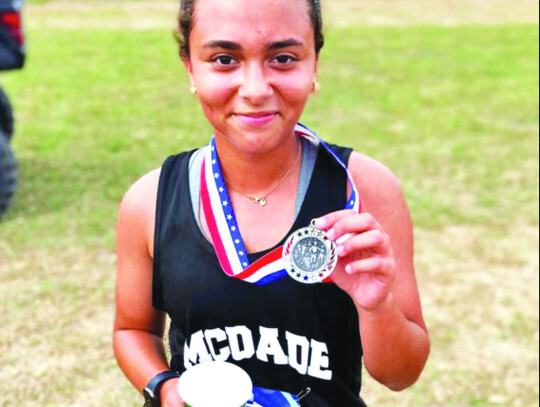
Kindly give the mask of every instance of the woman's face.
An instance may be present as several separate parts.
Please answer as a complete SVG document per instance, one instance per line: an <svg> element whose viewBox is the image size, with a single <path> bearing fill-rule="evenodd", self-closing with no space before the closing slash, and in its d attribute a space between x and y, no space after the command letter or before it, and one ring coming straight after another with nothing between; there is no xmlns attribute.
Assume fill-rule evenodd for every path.
<svg viewBox="0 0 540 407"><path fill-rule="evenodd" d="M270 151L291 136L295 125L299 119L316 80L318 58L315 51L314 34L309 15L309 6L307 0L197 0L194 25L190 38L190 59L186 63L192 85L196 88L204 112L217 134L225 138L231 145L240 150L253 153Z"/></svg>

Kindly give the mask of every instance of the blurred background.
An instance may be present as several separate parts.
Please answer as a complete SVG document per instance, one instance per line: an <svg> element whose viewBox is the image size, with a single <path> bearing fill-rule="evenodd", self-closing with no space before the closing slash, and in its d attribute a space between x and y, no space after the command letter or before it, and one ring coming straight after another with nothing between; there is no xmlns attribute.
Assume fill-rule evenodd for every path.
<svg viewBox="0 0 540 407"><path fill-rule="evenodd" d="M387 164L401 180L416 223L417 274L433 348L431 358L417 386L396 395L366 377L363 396L371 406L539 406L539 395L538 130L538 0L325 0L324 4L327 42L322 55L321 92L313 98L302 120L330 141L350 146ZM117 367L111 349L115 275L114 232L117 207L124 192L139 176L161 165L167 155L206 144L211 133L192 95L172 37L178 6L177 1L34 1L26 2L22 13L28 53L24 69L0 73L0 84L11 101L15 114L15 134L9 147L18 161L18 191L0 225L0 379L4 384L0 406L33 406L132 407L143 403Z"/></svg>

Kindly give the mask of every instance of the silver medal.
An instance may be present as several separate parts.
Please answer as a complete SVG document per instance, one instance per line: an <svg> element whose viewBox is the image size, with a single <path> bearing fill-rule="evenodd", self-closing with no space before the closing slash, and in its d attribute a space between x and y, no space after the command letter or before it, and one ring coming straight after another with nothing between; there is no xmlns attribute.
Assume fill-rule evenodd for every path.
<svg viewBox="0 0 540 407"><path fill-rule="evenodd" d="M312 221L310 226L305 228L299 229L290 236L284 245L283 258L288 274L294 279L302 283L309 284L321 283L331 275L335 268L338 260L336 244L327 238L323 231L317 229Z"/></svg>

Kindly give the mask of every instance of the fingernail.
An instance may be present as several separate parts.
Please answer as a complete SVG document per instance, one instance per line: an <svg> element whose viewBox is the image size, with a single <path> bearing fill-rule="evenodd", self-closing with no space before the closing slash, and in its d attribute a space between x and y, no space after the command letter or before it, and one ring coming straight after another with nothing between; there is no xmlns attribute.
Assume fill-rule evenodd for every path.
<svg viewBox="0 0 540 407"><path fill-rule="evenodd" d="M333 240L334 240L335 236L335 231L334 229L330 229L326 234L328 238L328 239Z"/></svg>
<svg viewBox="0 0 540 407"><path fill-rule="evenodd" d="M319 218L320 219L316 219L314 223L316 228L323 229L326 227L326 221L325 219Z"/></svg>
<svg viewBox="0 0 540 407"><path fill-rule="evenodd" d="M345 270L347 274L351 274L352 272L352 267L351 265L347 265L345 268Z"/></svg>
<svg viewBox="0 0 540 407"><path fill-rule="evenodd" d="M345 250L346 249L342 246L340 246L337 248L337 252L339 256L342 256L344 254Z"/></svg>

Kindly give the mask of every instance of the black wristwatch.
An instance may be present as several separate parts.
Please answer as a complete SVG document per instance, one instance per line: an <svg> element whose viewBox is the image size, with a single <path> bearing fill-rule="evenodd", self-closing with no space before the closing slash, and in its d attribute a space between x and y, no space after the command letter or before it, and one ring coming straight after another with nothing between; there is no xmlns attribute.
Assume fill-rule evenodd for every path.
<svg viewBox="0 0 540 407"><path fill-rule="evenodd" d="M156 375L155 377L151 379L147 386L143 389L143 394L145 401L144 407L161 407L160 392L161 387L166 381L171 379L180 377L180 373L171 371L166 371Z"/></svg>

